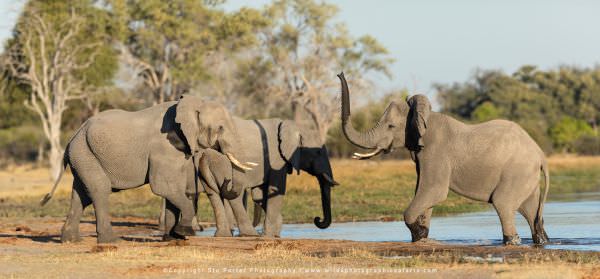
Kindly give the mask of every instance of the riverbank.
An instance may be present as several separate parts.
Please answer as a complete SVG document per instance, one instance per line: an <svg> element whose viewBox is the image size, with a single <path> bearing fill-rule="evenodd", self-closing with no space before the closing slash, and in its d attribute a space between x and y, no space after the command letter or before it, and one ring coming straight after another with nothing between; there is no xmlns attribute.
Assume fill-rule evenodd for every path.
<svg viewBox="0 0 600 279"><path fill-rule="evenodd" d="M97 246L92 219L87 218L81 225L83 242L70 244L60 244L58 233L63 222L62 218L31 218L30 219L4 218L0 224L0 277L18 278L57 277L116 278L176 276L186 278L217 278L280 277L303 278L362 277L385 278L487 278L491 277L508 278L595 278L600 275L600 253L553 250L549 250L527 246L510 247L477 245L452 245L429 241L417 243L401 242L364 242L336 240L234 238L192 237L187 241L169 242L159 242L155 219L127 218L114 218L114 231L124 239L116 244Z"/></svg>
<svg viewBox="0 0 600 279"><path fill-rule="evenodd" d="M379 220L387 221L402 220L402 213L408 205L414 194L416 179L414 164L410 161L375 161L333 160L332 164L335 178L342 184L332 189L332 205L334 222L368 221ZM51 187L47 170L20 167L0 172L0 217L64 217L70 201L70 185L73 180L69 173L65 175L53 200L43 208L38 205L39 200ZM565 193L575 193L600 191L600 157L563 157L550 157L551 181L550 200L563 198ZM318 184L314 178L302 172L302 175L290 175L283 214L285 223L311 223L314 217L322 214L321 209ZM157 218L161 200L151 193L148 186L144 186L137 189L111 194L111 214L116 217L128 217ZM490 208L488 204L469 200L450 192L447 200L434 208L434 216L486 210ZM212 222L212 213L206 196L201 196L199 216L201 221ZM93 208L86 209L86 216L93 216Z"/></svg>

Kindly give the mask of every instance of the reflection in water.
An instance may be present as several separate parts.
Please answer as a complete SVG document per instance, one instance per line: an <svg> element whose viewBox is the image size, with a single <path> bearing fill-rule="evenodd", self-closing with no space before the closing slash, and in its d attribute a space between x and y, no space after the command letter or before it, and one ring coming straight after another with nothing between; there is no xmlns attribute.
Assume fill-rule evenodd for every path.
<svg viewBox="0 0 600 279"><path fill-rule="evenodd" d="M546 204L544 212L545 228L552 242L544 248L553 249L584 250L600 251L600 201L560 202L551 202ZM430 238L452 244L489 245L501 245L502 234L500 223L495 211L489 211L445 217L434 217L431 223ZM403 222L358 222L354 223L334 223L328 229L322 230L317 228L312 224L287 224L283 226L282 237L287 238L328 239L339 239L359 241L410 241L410 233ZM523 217L517 214L517 230L522 239L524 244L532 244L530 229ZM199 234L209 236L214 233L214 228L210 228Z"/></svg>

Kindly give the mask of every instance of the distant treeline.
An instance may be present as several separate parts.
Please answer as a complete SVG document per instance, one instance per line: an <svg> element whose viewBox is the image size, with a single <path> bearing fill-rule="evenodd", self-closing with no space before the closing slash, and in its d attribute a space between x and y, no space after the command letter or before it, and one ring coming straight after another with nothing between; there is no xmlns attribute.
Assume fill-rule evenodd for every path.
<svg viewBox="0 0 600 279"><path fill-rule="evenodd" d="M336 22L338 7L318 0L274 0L260 9L244 8L234 11L224 11L221 1L173 0L146 0L142 1L112 0L52 1L28 0L0 57L0 164L27 162L48 163L54 169L60 167L64 145L75 130L88 118L104 110L114 108L135 110L178 98L183 94L194 94L224 103L236 115L247 118L287 118L312 126L333 157L347 157L355 150L341 134L339 122L339 82L334 75L343 70L349 79L355 101L373 90L373 73L392 78L390 65L394 62L385 46L367 34L358 37L342 22ZM480 71L470 80L463 83L435 86L441 110L471 124L499 117L516 121L526 129L547 153L570 152L585 154L600 154L597 126L600 116L600 69L561 68L543 72L531 66L524 66L511 76L497 71ZM361 105L353 104L352 121L359 130L373 126L392 99L404 99L413 92L399 90ZM397 151L382 158L406 157L406 151Z"/></svg>
<svg viewBox="0 0 600 279"><path fill-rule="evenodd" d="M600 122L600 68L585 69L574 67L563 67L546 71L538 70L535 66L525 65L511 75L498 71L478 71L470 81L448 85L435 85L442 112L450 114L460 119L475 123L499 118L512 120L520 124L538 143L547 154L566 152L593 155L600 155L600 139L597 126Z"/></svg>

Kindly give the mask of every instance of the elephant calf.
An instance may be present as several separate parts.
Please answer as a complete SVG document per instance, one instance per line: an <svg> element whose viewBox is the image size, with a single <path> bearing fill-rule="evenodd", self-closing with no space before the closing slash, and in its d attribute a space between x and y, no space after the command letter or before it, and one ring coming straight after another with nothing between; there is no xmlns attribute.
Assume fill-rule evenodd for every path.
<svg viewBox="0 0 600 279"><path fill-rule="evenodd" d="M383 152L390 152L395 148L404 147L408 149L416 165L417 177L416 195L404 213L404 220L412 235L412 240L416 241L428 236L432 207L446 199L449 190L475 200L492 203L500 217L504 244L519 244L520 240L515 228L514 220L517 209L529 223L534 243L541 244L549 240L543 226L543 207L549 188L549 175L547 163L543 152L532 138L516 123L504 120L495 120L473 125L462 123L444 114L433 112L426 96L416 95L405 101L390 103L375 127L363 133L356 131L350 122L350 106L348 86L343 74L338 75L341 81L342 93L342 110L341 117L344 135L353 144L360 147L375 150L367 154L355 153L357 159L366 159ZM540 170L544 173L545 189L542 196L539 184Z"/></svg>

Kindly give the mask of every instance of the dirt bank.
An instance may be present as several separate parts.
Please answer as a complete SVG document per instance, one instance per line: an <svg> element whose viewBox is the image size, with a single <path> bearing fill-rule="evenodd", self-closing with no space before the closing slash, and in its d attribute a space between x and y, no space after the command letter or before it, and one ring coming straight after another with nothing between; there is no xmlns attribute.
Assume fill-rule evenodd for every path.
<svg viewBox="0 0 600 279"><path fill-rule="evenodd" d="M38 276L59 277L70 276L105 277L108 272L113 276L146 277L162 276L172 273L185 277L211 276L216 277L228 276L233 277L261 276L324 277L377 275L417 277L444 276L451 278L465 276L485 277L510 275L520 277L547 277L568 278L593 277L599 274L600 253L549 250L526 246L513 247L449 245L431 241L417 243L395 242L362 242L335 240L240 238L191 237L186 241L172 242L161 242L154 220L135 218L113 219L115 233L123 237L123 241L109 245L96 245L95 226L91 220L84 220L81 226L83 242L61 245L59 233L63 220L59 218L40 218L23 220L0 218L0 277L25 277Z"/></svg>

